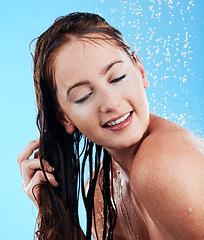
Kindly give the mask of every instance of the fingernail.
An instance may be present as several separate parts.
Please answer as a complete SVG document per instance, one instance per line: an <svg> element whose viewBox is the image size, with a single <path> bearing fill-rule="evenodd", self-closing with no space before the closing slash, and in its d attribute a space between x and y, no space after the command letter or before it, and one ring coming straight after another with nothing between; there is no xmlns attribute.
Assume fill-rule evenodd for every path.
<svg viewBox="0 0 204 240"><path fill-rule="evenodd" d="M52 173L55 169L55 168L49 165L48 164L48 168Z"/></svg>

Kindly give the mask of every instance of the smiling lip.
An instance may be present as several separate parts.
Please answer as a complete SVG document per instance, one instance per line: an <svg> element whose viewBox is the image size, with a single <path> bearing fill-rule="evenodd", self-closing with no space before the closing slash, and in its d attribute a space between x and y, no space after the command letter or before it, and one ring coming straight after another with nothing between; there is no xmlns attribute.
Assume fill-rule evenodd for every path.
<svg viewBox="0 0 204 240"><path fill-rule="evenodd" d="M132 111L121 115L106 122L102 127L112 131L119 131L125 128L130 125L131 121L132 123L133 114L132 114L133 112Z"/></svg>

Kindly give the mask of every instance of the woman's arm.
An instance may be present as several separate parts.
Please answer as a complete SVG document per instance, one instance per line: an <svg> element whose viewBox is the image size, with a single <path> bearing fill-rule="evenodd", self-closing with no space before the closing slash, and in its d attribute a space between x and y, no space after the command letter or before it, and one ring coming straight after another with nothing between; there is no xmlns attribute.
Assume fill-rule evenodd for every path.
<svg viewBox="0 0 204 240"><path fill-rule="evenodd" d="M149 136L143 144L134 161L131 172L131 179L134 190L150 216L154 223L162 234L167 239L182 240L180 239L191 240L193 239L200 240L204 239L204 149L202 141L184 129L171 128L169 131L158 132Z"/></svg>

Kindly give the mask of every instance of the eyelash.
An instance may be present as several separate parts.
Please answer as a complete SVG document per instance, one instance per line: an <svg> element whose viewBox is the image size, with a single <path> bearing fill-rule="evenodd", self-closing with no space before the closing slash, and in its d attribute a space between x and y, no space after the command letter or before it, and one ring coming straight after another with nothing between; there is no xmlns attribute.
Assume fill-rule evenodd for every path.
<svg viewBox="0 0 204 240"><path fill-rule="evenodd" d="M75 101L76 104L82 103L86 101L87 98L88 100L88 98L92 93L92 92L88 94L84 96L84 97L80 99Z"/></svg>
<svg viewBox="0 0 204 240"><path fill-rule="evenodd" d="M126 74L125 74L120 77L110 81L110 83L118 82L123 79L128 75Z"/></svg>
<svg viewBox="0 0 204 240"><path fill-rule="evenodd" d="M75 101L76 104L79 104L85 102L88 98L93 92L90 93L86 95L82 98L78 100ZM127 75L128 74L125 74L120 77L110 81L109 83L113 83L118 82L124 79Z"/></svg>

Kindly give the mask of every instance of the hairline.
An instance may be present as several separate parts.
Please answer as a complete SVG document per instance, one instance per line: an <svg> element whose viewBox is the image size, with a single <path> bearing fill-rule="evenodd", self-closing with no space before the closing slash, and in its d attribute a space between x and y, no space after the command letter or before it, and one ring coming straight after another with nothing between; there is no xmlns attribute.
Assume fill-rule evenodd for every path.
<svg viewBox="0 0 204 240"><path fill-rule="evenodd" d="M79 41L95 45L104 46L101 43L105 42L106 43L120 49L120 50L125 52L131 59L132 60L130 53L129 51L129 53L121 46L123 45L120 46L117 40L112 37L108 37L108 34L99 32L95 32L97 33L89 33L85 34L82 36L77 36L77 34L71 34L67 33L63 34L67 37L63 38L66 40L58 47L56 47L52 53L52 56L50 56L49 61L49 65L51 66L52 70L51 69L53 80L54 81L56 82L56 80L54 76L55 75L54 72L56 71L55 67L55 63L57 59L58 54L63 51L64 47L69 43L71 44L77 41ZM97 37L94 36L104 36L103 38Z"/></svg>
<svg viewBox="0 0 204 240"><path fill-rule="evenodd" d="M122 51L126 53L130 58L132 60L130 53L124 49L122 44L120 45L118 40L113 37L109 37L109 35L105 33L101 32L93 32L91 33L87 33L81 36L76 34L66 33L64 33L63 41L60 46L55 47L50 56L47 63L47 70L51 76L52 77L52 81L53 87L56 95L57 97L57 86L55 74L56 70L56 66L57 57L67 44L71 44L77 41L79 41L95 45L98 44L99 46L103 46L103 42L113 46L114 47L118 48ZM59 102L58 103L61 111L61 108Z"/></svg>

